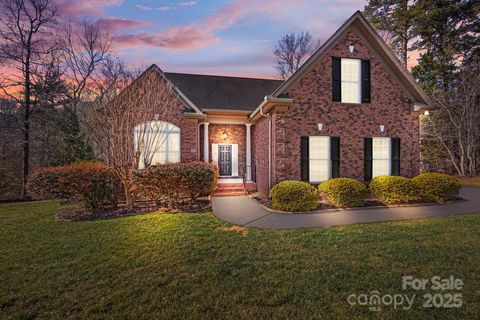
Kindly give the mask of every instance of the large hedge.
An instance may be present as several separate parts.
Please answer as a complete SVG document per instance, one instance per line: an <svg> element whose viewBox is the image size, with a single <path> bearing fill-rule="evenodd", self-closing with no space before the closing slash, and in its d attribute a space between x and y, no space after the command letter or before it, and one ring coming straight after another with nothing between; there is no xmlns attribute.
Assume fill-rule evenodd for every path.
<svg viewBox="0 0 480 320"><path fill-rule="evenodd" d="M99 163L87 162L83 163L52 167L48 167L37 170L30 174L27 180L27 188L29 196L36 200L53 199L63 199L79 201L83 203L85 207L93 211L103 208L105 204L115 204L117 201L117 194L119 182L112 171L109 167Z"/></svg>
<svg viewBox="0 0 480 320"><path fill-rule="evenodd" d="M157 165L141 170L137 170L134 174L134 182L136 194L143 198L152 199L174 206L179 202L181 198L187 198L194 202L198 197L211 195L215 187L218 176L218 169L215 165L202 162L190 162L186 163L173 163Z"/></svg>
<svg viewBox="0 0 480 320"><path fill-rule="evenodd" d="M312 210L318 208L318 193L316 188L306 182L290 180L285 180L275 185L270 191L270 196L273 208L278 210L295 212Z"/></svg>
<svg viewBox="0 0 480 320"><path fill-rule="evenodd" d="M324 196L328 203L336 207L348 207L363 206L365 200L368 196L368 192L367 188L365 184L357 180L348 178L335 178L330 180L326 181L319 185L319 189L320 193Z"/></svg>
<svg viewBox="0 0 480 320"><path fill-rule="evenodd" d="M382 176L374 178L370 183L368 187L370 191L370 193L380 201L386 204L396 204L407 203L418 200L420 199L418 190L414 182L410 179L405 177L397 176Z"/></svg>
<svg viewBox="0 0 480 320"><path fill-rule="evenodd" d="M446 174L436 173L425 173L419 175L412 179L418 190L421 196L424 200L433 201L440 203L442 203L457 196L458 196L461 186L460 182L455 178L451 176Z"/></svg>

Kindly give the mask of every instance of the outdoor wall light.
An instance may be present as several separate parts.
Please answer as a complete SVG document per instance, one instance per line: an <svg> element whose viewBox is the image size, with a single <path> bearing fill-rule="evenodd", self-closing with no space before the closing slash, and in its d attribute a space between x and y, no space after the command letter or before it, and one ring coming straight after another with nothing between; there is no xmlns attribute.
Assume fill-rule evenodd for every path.
<svg viewBox="0 0 480 320"><path fill-rule="evenodd" d="M318 130L321 131L322 131L323 127L323 123L318 123L317 126L318 126Z"/></svg>
<svg viewBox="0 0 480 320"><path fill-rule="evenodd" d="M354 52L354 45L349 45L348 48L349 48L349 52L352 53Z"/></svg>
<svg viewBox="0 0 480 320"><path fill-rule="evenodd" d="M228 135L226 131L224 131L223 134L223 140L226 141L227 141L228 137Z"/></svg>
<svg viewBox="0 0 480 320"><path fill-rule="evenodd" d="M385 125L380 125L379 128L380 128L380 132L383 133L385 130Z"/></svg>
<svg viewBox="0 0 480 320"><path fill-rule="evenodd" d="M427 116L429 116L429 112L427 109L425 112L424 110L424 115Z"/></svg>

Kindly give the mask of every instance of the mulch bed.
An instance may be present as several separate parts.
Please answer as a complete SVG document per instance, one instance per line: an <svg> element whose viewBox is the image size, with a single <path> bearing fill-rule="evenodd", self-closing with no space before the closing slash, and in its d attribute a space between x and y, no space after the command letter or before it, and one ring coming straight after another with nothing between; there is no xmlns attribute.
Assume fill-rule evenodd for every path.
<svg viewBox="0 0 480 320"><path fill-rule="evenodd" d="M297 213L318 213L318 211L326 210L330 209L339 210L360 209L371 208L384 208L407 207L411 207L425 205L439 205L438 203L419 200L408 203L403 204L391 205L387 205L375 199L367 199L362 207L349 207L337 208L323 201L319 201L319 206L315 209L310 211L300 212L294 212ZM278 213L284 213L283 211L279 211L273 208L271 200L257 196L253 196L253 199L257 201L260 204L269 209ZM464 201L466 200L460 197L455 198L450 200L443 203L444 204ZM287 213L292 213L290 212L284 212Z"/></svg>
<svg viewBox="0 0 480 320"><path fill-rule="evenodd" d="M174 208L169 208L159 205L152 201L136 202L133 210L127 210L124 204L120 204L116 207L108 208L102 211L92 212L83 208L77 203L62 203L66 207L55 214L56 221L79 221L107 219L152 213L178 213L182 212L193 213L209 212L211 208L211 204L209 199L201 199L192 204L193 203L182 203Z"/></svg>

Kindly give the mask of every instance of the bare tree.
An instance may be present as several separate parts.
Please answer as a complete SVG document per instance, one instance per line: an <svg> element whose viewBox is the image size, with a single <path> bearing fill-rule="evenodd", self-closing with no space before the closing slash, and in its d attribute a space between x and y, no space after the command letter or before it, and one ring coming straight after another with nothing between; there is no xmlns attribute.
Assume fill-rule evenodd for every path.
<svg viewBox="0 0 480 320"><path fill-rule="evenodd" d="M92 77L105 60L109 58L112 42L108 34L102 31L98 23L91 22L84 20L78 25L67 25L60 40L62 51L63 62L65 66L64 76L69 86L68 95L72 109L76 113L78 105L81 101L85 89L92 85Z"/></svg>
<svg viewBox="0 0 480 320"><path fill-rule="evenodd" d="M297 34L293 33L285 34L277 43L273 51L275 58L274 68L278 71L282 79L288 79L294 72L298 70L301 66L321 44L320 41L314 41L312 36L309 31L305 32L303 31Z"/></svg>
<svg viewBox="0 0 480 320"><path fill-rule="evenodd" d="M56 9L51 0L1 0L0 5L2 9L0 16L0 61L5 65L15 70L18 74L14 73L1 76L0 87L5 95L17 101L23 110L23 180L27 178L29 172L30 142L30 116L32 104L32 83L40 68L44 62L43 59L53 48L51 41L53 33L50 27L55 23Z"/></svg>
<svg viewBox="0 0 480 320"><path fill-rule="evenodd" d="M147 167L154 164L154 156L161 149L168 137L169 131L168 124L181 118L179 105L180 101L176 95L171 84L163 75L159 68L153 65L134 80L135 76L120 62L109 60L104 71L104 79L100 82L99 95L95 101L88 104L84 111L83 122L87 131L90 132L95 147L100 157L112 167L123 185L127 208L132 210L135 198L132 182L132 170Z"/></svg>
<svg viewBox="0 0 480 320"><path fill-rule="evenodd" d="M441 144L446 151L454 168L459 175L464 176L475 176L480 168L480 74L471 69L464 69L459 73L457 82L452 90L445 92L435 92L433 99L438 109L430 113L424 120L423 135L425 140Z"/></svg>

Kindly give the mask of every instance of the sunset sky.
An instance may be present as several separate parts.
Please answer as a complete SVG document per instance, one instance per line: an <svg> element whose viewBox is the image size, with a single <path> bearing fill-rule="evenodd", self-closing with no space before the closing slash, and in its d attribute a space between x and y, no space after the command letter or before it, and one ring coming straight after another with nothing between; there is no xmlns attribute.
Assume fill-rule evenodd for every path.
<svg viewBox="0 0 480 320"><path fill-rule="evenodd" d="M275 77L276 73L272 66L273 62L272 48L278 39L286 32L310 31L317 39L325 40L355 11L363 8L366 2L362 0L168 0L98 0L94 1L70 0L57 0L63 19L72 20L86 18L99 20L103 27L113 35L116 53L129 63L141 66L157 63L164 71L260 77Z"/></svg>

